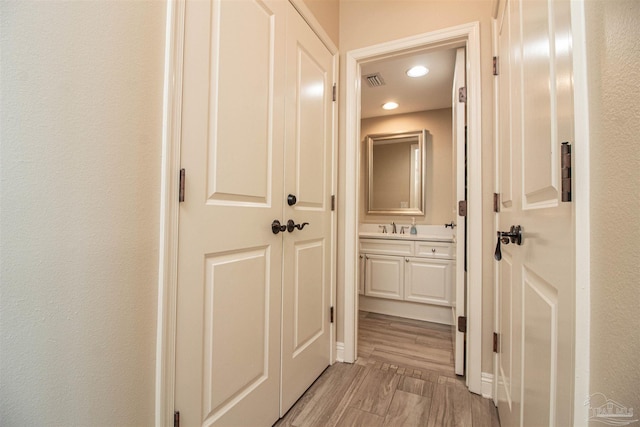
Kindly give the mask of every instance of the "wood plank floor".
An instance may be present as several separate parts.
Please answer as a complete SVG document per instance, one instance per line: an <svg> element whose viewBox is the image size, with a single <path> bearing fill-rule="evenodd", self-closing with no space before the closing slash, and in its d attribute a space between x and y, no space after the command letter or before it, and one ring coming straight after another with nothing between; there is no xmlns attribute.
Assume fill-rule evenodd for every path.
<svg viewBox="0 0 640 427"><path fill-rule="evenodd" d="M497 412L492 402L468 391L462 380L454 374L451 327L390 316L361 312L359 319L358 361L353 364L337 363L327 369L290 410L275 426L280 427L388 427L410 426L500 427Z"/></svg>

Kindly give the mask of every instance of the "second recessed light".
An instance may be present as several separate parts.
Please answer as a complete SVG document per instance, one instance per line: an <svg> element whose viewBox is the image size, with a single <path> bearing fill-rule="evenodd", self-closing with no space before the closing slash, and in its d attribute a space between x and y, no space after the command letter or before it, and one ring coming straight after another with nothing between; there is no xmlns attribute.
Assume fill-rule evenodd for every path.
<svg viewBox="0 0 640 427"><path fill-rule="evenodd" d="M429 69L423 66L415 66L405 72L410 77L420 77L426 75L429 71Z"/></svg>
<svg viewBox="0 0 640 427"><path fill-rule="evenodd" d="M398 106L398 104L394 102L388 102L384 104L383 104L382 108L386 110L392 110L397 108Z"/></svg>

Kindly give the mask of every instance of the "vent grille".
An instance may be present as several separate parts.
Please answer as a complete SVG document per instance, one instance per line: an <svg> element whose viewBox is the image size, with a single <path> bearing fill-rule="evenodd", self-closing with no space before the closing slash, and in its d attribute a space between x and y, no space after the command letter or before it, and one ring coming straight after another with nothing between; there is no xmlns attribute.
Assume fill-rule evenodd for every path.
<svg viewBox="0 0 640 427"><path fill-rule="evenodd" d="M364 81L365 80L369 87L376 87L385 85L385 83L382 77L379 73L373 73L375 74L371 74L363 76Z"/></svg>

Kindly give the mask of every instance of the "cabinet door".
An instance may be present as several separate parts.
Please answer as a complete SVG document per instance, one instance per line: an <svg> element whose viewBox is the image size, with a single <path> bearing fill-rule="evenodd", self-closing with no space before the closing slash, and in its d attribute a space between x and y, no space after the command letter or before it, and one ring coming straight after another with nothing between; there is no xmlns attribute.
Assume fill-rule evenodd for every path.
<svg viewBox="0 0 640 427"><path fill-rule="evenodd" d="M420 257L424 257L440 259L450 259L455 258L456 254L455 246L451 243L445 242L434 242L428 241L423 242L419 241L415 243L415 255Z"/></svg>
<svg viewBox="0 0 640 427"><path fill-rule="evenodd" d="M449 260L431 260L415 258L407 258L405 269L405 300L410 301L451 306L453 294L452 285L452 270L455 263Z"/></svg>
<svg viewBox="0 0 640 427"><path fill-rule="evenodd" d="M368 296L402 300L403 299L404 267L404 258L395 256L373 255L365 255L366 268L365 275L365 295Z"/></svg>
<svg viewBox="0 0 640 427"><path fill-rule="evenodd" d="M358 288L358 292L360 295L364 295L365 291L365 279L366 275L365 254L360 254L359 259L359 273Z"/></svg>

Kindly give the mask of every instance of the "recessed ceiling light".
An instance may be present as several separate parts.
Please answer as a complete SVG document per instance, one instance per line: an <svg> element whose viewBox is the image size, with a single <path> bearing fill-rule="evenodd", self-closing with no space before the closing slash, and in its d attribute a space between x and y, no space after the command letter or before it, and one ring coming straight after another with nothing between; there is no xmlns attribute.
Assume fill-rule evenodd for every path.
<svg viewBox="0 0 640 427"><path fill-rule="evenodd" d="M394 102L388 102L384 104L383 104L382 108L386 110L392 110L398 108L398 104Z"/></svg>
<svg viewBox="0 0 640 427"><path fill-rule="evenodd" d="M429 71L429 69L423 66L419 65L420 66L415 66L405 72L410 77L420 77L426 75Z"/></svg>

